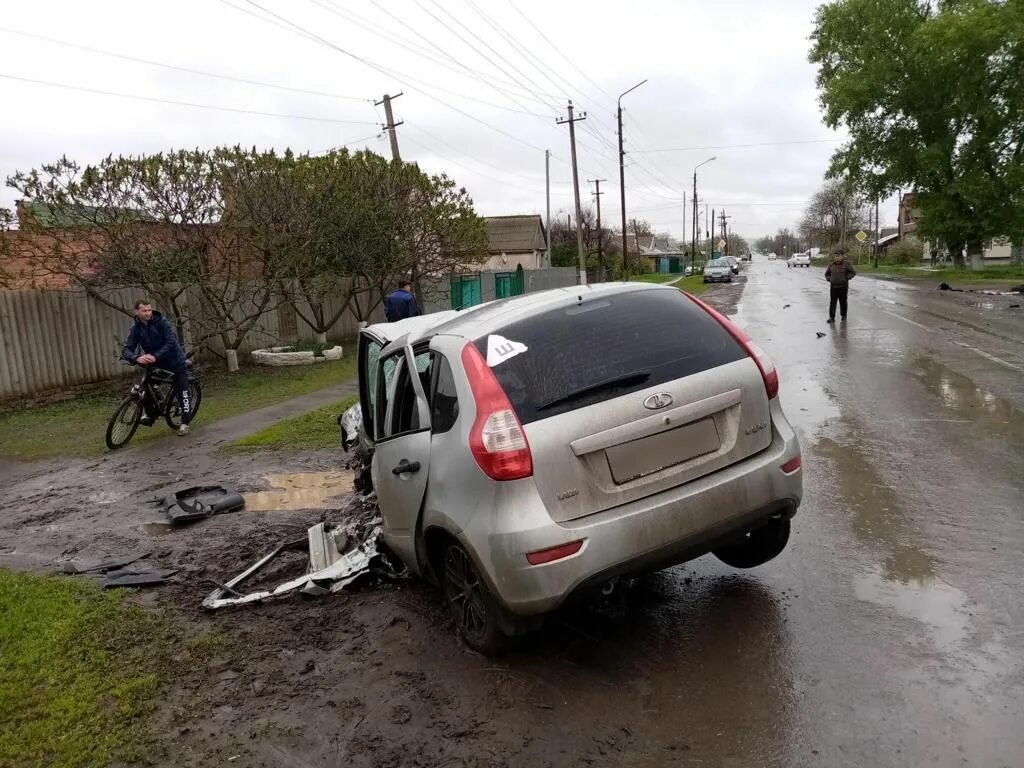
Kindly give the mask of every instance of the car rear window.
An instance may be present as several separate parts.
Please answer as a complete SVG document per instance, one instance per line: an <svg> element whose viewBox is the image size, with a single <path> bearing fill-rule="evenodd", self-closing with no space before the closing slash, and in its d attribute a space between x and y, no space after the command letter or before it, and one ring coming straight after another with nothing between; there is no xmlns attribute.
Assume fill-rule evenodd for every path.
<svg viewBox="0 0 1024 768"><path fill-rule="evenodd" d="M490 349L493 371L506 392L521 422L525 424L688 376L745 358L746 352L720 324L689 298L673 290L645 290L589 299L571 307L549 311L507 326L496 333L474 341L485 359Z"/></svg>

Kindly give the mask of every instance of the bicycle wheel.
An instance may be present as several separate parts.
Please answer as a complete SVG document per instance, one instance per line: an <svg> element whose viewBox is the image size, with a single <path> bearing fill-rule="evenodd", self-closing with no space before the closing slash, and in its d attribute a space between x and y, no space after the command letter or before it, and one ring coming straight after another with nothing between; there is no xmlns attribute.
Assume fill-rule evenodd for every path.
<svg viewBox="0 0 1024 768"><path fill-rule="evenodd" d="M114 413L108 423L105 436L106 444L111 451L122 447L130 441L139 425L143 410L141 399L132 395L123 400Z"/></svg>
<svg viewBox="0 0 1024 768"><path fill-rule="evenodd" d="M165 414L165 421L171 429L176 430L181 426L181 411L178 393L172 392L167 399L169 400ZM192 412L192 418L194 419L198 412L202 398L202 389L199 380L191 380L189 383L189 389Z"/></svg>

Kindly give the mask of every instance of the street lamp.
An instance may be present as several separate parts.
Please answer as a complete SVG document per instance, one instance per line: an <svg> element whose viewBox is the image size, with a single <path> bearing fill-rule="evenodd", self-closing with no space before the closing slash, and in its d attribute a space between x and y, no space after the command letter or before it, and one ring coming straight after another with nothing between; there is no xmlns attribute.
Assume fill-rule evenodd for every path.
<svg viewBox="0 0 1024 768"><path fill-rule="evenodd" d="M617 111L619 158L620 188L620 200L622 235L623 267L624 274L627 267L627 241L625 195L624 178L624 155L621 99L629 93L647 82L646 78L619 95L617 102L618 107Z"/></svg>
<svg viewBox="0 0 1024 768"><path fill-rule="evenodd" d="M717 159L717 156L713 156L695 166L693 176L693 183L694 217L693 238L692 242L693 246L693 256L696 257L697 249L697 236L698 236L696 223L697 213L697 169L704 165Z"/></svg>

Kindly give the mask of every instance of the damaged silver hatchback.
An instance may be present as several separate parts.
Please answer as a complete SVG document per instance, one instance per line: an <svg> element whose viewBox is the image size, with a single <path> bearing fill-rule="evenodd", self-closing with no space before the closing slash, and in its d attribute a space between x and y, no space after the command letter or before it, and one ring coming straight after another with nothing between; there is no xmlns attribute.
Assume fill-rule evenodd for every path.
<svg viewBox="0 0 1024 768"><path fill-rule="evenodd" d="M359 347L360 406L344 418L349 443L359 440L379 502L385 543L416 573L442 587L465 642L484 653L500 652L510 638L538 625L541 618L575 594L622 577L660 569L710 553L736 568L750 568L771 560L785 548L802 493L801 460L797 438L778 401L779 380L771 360L733 323L695 298L670 287L610 284L535 293L458 312L446 312L362 329Z"/></svg>

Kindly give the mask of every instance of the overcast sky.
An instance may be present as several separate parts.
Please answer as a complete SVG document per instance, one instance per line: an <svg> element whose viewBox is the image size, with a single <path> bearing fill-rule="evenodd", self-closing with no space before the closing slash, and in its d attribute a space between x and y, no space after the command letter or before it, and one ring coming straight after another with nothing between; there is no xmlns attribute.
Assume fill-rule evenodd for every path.
<svg viewBox="0 0 1024 768"><path fill-rule="evenodd" d="M32 3L7 3L0 21L0 178L65 155L87 163L108 155L231 144L317 152L341 145L390 153L386 137L378 137L384 111L372 103L386 93L405 92L394 104L402 157L430 171L445 172L467 188L483 215L544 212L544 149L551 149L552 213L573 209L568 128L557 124L569 96L588 119L576 125L583 204L592 201L589 179L602 178L602 219L614 226L620 216L615 108L617 95L645 77L648 82L624 98L627 212L677 236L683 234L683 195L692 202L693 166L717 155L697 173L701 207L726 208L735 231L752 238L796 222L806 200L818 187L837 138L821 121L812 68L806 59L815 0L684 2L662 0L551 2L532 0L97 0L38 0ZM96 50L274 86L244 83L98 54ZM0 205L12 208L18 193L4 187ZM894 201L883 209L882 225L896 221ZM95 49L87 51L25 35L37 35ZM234 112L164 103L183 102L240 110ZM165 102L113 96L75 89L113 92ZM801 141L773 146L730 146Z"/></svg>

